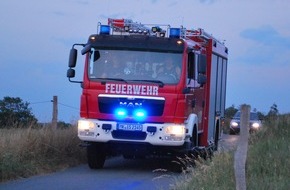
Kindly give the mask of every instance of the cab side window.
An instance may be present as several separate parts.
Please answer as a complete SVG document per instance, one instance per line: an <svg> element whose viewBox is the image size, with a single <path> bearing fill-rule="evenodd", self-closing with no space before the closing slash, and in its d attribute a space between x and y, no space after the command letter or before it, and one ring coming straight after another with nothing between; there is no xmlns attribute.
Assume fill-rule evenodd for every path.
<svg viewBox="0 0 290 190"><path fill-rule="evenodd" d="M196 76L195 72L196 68L195 70L196 64L195 65L196 61L196 56L193 52L189 52L188 54L187 69L187 87L194 87L196 86L195 81L195 74Z"/></svg>

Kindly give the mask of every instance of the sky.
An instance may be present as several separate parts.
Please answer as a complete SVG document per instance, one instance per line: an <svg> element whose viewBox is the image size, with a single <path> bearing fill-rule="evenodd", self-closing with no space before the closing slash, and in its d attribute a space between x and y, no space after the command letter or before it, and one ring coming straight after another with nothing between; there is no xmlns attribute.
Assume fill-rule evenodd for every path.
<svg viewBox="0 0 290 190"><path fill-rule="evenodd" d="M47 1L22 0L0 0L0 101L6 96L13 97L20 97L24 102L28 102L33 113L40 122L50 122L52 117L52 102L53 96L58 96L58 120L68 122L75 122L79 117L79 109L81 90L80 85L68 81L66 74L68 67L68 57L71 46L75 43L86 43L88 36L96 32L98 23L107 24L107 18L127 18L137 22L153 24L169 24L173 27L183 26L189 29L203 28L207 32L213 35L219 40L224 41L229 50L226 103L226 107L233 106L237 107L242 104L247 104L261 112L267 114L271 106L275 103L280 113L290 113L290 2L286 0L155 0L54 0ZM82 75L82 66L83 58L79 54L78 59L77 75Z"/></svg>

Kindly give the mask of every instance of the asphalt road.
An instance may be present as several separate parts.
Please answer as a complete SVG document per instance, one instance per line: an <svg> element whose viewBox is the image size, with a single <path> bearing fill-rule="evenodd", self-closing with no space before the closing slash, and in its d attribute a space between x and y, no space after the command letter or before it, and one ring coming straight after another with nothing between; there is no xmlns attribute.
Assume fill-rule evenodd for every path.
<svg viewBox="0 0 290 190"><path fill-rule="evenodd" d="M175 173L167 170L169 162L162 159L153 159L127 160L122 157L115 157L107 160L103 169L97 170L90 170L87 165L82 165L51 174L31 177L29 178L16 180L4 183L0 183L0 190L81 190L128 190L132 189L137 190L154 190L169 189L176 181L180 181L184 174ZM226 150L233 149L236 145L238 137L237 135L223 135L220 145L220 150Z"/></svg>

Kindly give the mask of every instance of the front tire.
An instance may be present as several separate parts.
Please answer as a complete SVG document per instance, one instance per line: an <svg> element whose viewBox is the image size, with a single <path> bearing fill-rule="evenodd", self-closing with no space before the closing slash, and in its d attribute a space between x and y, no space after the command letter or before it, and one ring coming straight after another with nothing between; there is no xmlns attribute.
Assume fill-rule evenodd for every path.
<svg viewBox="0 0 290 190"><path fill-rule="evenodd" d="M88 164L91 169L99 169L103 168L105 162L106 156L106 154L104 146L100 144L91 144L91 145L87 147L87 156Z"/></svg>
<svg viewBox="0 0 290 190"><path fill-rule="evenodd" d="M215 136L214 143L214 151L217 151L218 150L219 138L220 133L219 132L219 126L216 126Z"/></svg>
<svg viewBox="0 0 290 190"><path fill-rule="evenodd" d="M197 158L198 156L198 152L195 150L198 146L198 137L197 126L195 125L193 129L192 136L190 138L190 147L188 155L190 157Z"/></svg>

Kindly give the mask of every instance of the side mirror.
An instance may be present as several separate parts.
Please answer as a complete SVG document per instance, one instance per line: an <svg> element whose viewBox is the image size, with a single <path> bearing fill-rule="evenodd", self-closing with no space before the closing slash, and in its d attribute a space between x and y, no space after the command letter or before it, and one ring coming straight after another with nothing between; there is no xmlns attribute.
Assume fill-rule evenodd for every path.
<svg viewBox="0 0 290 190"><path fill-rule="evenodd" d="M71 68L67 70L67 77L70 78L74 78L75 76L75 70Z"/></svg>
<svg viewBox="0 0 290 190"><path fill-rule="evenodd" d="M88 45L85 45L83 49L81 51L82 56L83 55L90 51L92 46L90 44L86 44Z"/></svg>
<svg viewBox="0 0 290 190"><path fill-rule="evenodd" d="M74 68L76 66L77 54L77 49L73 48L70 50L69 58L69 62L68 65L70 68Z"/></svg>

